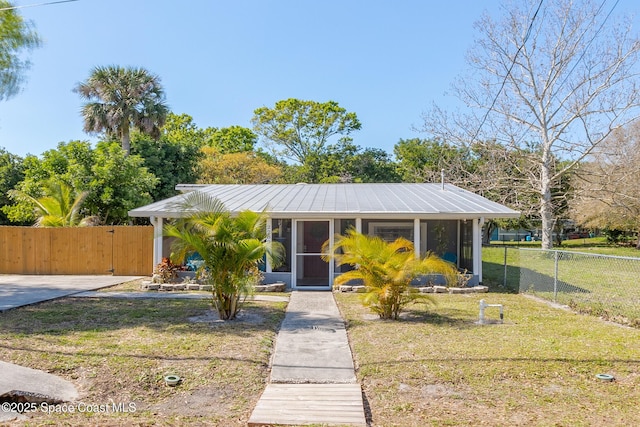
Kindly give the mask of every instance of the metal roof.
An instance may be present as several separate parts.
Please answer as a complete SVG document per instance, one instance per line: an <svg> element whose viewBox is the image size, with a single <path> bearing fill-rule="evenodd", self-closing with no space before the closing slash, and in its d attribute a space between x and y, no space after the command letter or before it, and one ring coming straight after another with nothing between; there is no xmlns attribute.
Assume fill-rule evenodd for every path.
<svg viewBox="0 0 640 427"><path fill-rule="evenodd" d="M260 211L265 210L274 218L413 218L453 219L492 218L514 218L520 216L519 212L451 184L417 183L363 183L361 184L267 184L245 185L183 185L176 188L188 191L199 191L210 195L220 200L230 212L239 212L245 210ZM133 217L181 217L184 213L180 206L186 195L183 194L131 210L128 214Z"/></svg>

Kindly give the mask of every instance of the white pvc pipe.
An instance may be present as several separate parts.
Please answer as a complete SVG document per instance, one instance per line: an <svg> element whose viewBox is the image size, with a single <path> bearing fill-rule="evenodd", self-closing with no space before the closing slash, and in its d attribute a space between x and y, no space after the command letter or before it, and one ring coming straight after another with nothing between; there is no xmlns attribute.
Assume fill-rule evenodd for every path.
<svg viewBox="0 0 640 427"><path fill-rule="evenodd" d="M490 307L499 307L500 322L503 323L504 319L504 315L503 306L502 304L487 304L483 298L479 303L479 324L485 324L485 308Z"/></svg>

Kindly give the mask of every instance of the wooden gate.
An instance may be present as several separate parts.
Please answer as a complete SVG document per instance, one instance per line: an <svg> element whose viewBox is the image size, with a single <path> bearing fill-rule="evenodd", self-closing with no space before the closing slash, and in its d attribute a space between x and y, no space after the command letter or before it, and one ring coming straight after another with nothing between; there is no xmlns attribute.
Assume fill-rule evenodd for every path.
<svg viewBox="0 0 640 427"><path fill-rule="evenodd" d="M86 227L45 228L0 226L0 274L54 274L101 275L105 274L124 275L151 275L153 268L153 226L108 226Z"/></svg>

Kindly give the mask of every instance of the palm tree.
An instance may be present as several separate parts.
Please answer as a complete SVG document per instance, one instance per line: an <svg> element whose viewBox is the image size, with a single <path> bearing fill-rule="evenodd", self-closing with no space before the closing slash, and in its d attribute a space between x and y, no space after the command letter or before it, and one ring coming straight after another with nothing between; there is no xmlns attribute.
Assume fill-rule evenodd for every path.
<svg viewBox="0 0 640 427"><path fill-rule="evenodd" d="M60 181L50 181L45 188L46 195L39 198L35 198L19 190L11 190L9 194L11 198L26 201L32 203L35 208L35 212L38 217L34 225L38 227L69 227L87 224L92 218L82 218L80 215L80 207L89 193L83 192L76 195L70 186Z"/></svg>
<svg viewBox="0 0 640 427"><path fill-rule="evenodd" d="M267 255L274 265L279 265L283 258L284 247L279 243L266 241L266 217L264 213L244 211L233 217L220 201L206 194L196 191L186 195L182 206L185 216L166 226L164 230L165 235L177 238L172 247L174 261L182 261L190 254L197 252L204 261L201 271L212 286L213 304L221 319L230 320L235 318L247 296L251 293L259 278L258 266Z"/></svg>
<svg viewBox="0 0 640 427"><path fill-rule="evenodd" d="M130 153L130 128L137 128L142 132L156 138L160 137L160 129L164 124L168 112L168 108L165 103L165 95L158 76L152 74L143 68L139 68L112 66L94 68L86 82L79 83L74 89L84 99L88 101L82 108L82 115L84 119L84 131L92 133L106 132L108 137L119 139L126 154Z"/></svg>
<svg viewBox="0 0 640 427"><path fill-rule="evenodd" d="M366 291L363 295L363 303L383 319L398 319L399 313L407 304L421 300L427 302L429 298L410 285L418 275L431 274L441 274L449 284L457 281L457 271L452 264L431 253L421 259L415 256L413 244L405 238L399 238L389 243L378 237L367 236L350 229L345 236L337 236L332 254L326 256L325 260L335 259L338 265L352 265L354 269L343 273L335 279L334 286L339 286L354 281L360 281L365 285ZM328 253L328 241L323 248L323 252Z"/></svg>

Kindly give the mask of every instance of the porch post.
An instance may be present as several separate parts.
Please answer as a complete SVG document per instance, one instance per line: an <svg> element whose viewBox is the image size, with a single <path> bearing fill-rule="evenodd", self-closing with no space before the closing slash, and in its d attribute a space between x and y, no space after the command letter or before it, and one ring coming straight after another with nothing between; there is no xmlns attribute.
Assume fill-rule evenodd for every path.
<svg viewBox="0 0 640 427"><path fill-rule="evenodd" d="M484 218L473 219L473 241L472 245L473 251L473 270L474 274L478 276L479 282L482 282L482 226L484 222Z"/></svg>
<svg viewBox="0 0 640 427"><path fill-rule="evenodd" d="M356 218L355 221L356 232L361 233L362 233L362 218Z"/></svg>
<svg viewBox="0 0 640 427"><path fill-rule="evenodd" d="M153 268L162 261L163 241L163 217L151 217L150 221L154 227L154 232L153 255Z"/></svg>
<svg viewBox="0 0 640 427"><path fill-rule="evenodd" d="M266 222L266 240L269 245L272 243L272 235L273 231L272 222L273 221L271 217L267 217ZM272 271L272 266L269 258L267 255L265 265L265 272L267 273L271 273Z"/></svg>
<svg viewBox="0 0 640 427"><path fill-rule="evenodd" d="M414 248L415 256L418 260L419 259L421 254L420 253L421 243L420 245L421 240L420 225L420 219L415 217L414 222Z"/></svg>

